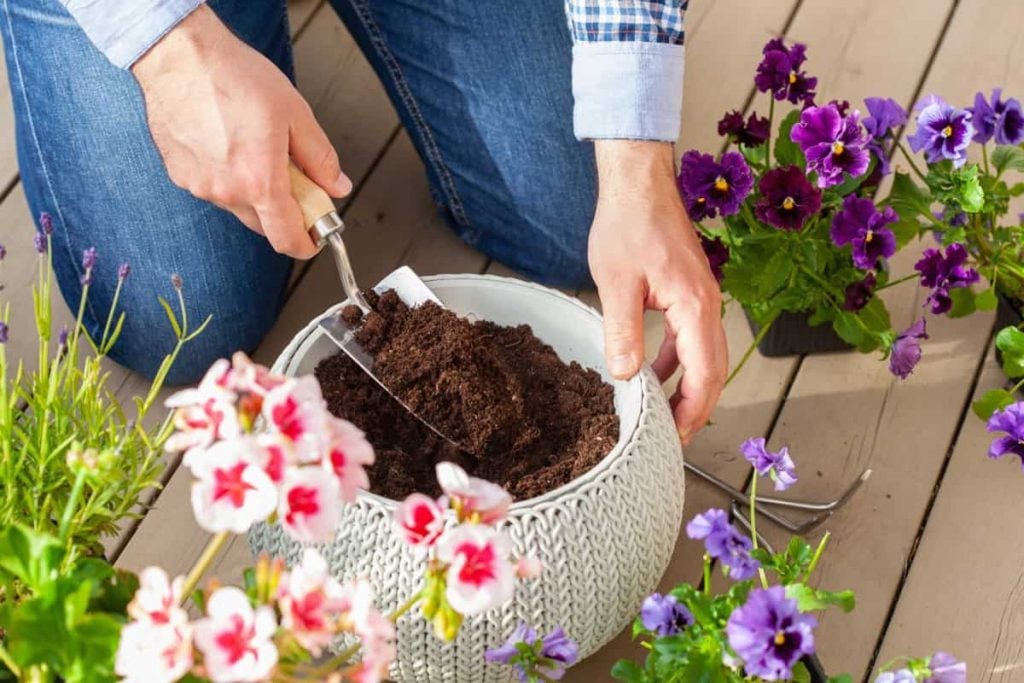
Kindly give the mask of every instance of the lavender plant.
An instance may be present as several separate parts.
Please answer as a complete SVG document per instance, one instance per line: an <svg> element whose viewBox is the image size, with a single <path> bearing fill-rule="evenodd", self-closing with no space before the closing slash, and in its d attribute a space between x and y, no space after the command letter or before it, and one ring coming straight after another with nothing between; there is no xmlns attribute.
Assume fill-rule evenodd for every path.
<svg viewBox="0 0 1024 683"><path fill-rule="evenodd" d="M9 303L0 314L0 529L17 525L59 539L63 547L57 570L68 572L81 557L102 555L101 538L116 533L118 521L134 516L142 493L159 485L162 448L172 426L167 422L152 428L145 426L166 376L185 344L201 332L206 323L191 331L188 326L181 287L177 287L179 315L175 314L169 303L161 299L178 342L164 360L145 397L136 397L133 411L126 413L111 388L103 360L120 336L125 317L117 308L118 299L131 271L126 263L119 268L117 287L101 336L91 339L82 322L97 259L94 248L83 253L83 288L74 323L55 334L51 298L53 276L50 243L53 228L49 215L43 214L34 241L38 257L38 278L32 293L37 341L36 368L27 372L22 362L10 363L6 347L9 337L30 332L9 329ZM19 596L29 586L19 581L6 585L0 602Z"/></svg>

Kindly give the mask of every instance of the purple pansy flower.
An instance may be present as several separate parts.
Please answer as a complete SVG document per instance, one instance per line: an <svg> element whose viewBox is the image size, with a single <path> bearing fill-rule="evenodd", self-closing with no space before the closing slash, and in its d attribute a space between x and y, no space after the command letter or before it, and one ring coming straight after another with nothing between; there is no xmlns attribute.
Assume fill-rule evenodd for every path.
<svg viewBox="0 0 1024 683"><path fill-rule="evenodd" d="M915 675L910 669L905 668L894 671L887 671L883 672L876 678L874 683L918 683Z"/></svg>
<svg viewBox="0 0 1024 683"><path fill-rule="evenodd" d="M694 623L693 615L685 605L681 604L674 595L665 595L654 593L646 598L641 608L640 620L646 629L660 636L667 636L679 633L689 626Z"/></svg>
<svg viewBox="0 0 1024 683"><path fill-rule="evenodd" d="M907 113L896 101L890 98L881 98L871 97L864 100L869 115L861 121L870 138L867 148L876 158L880 175L884 176L889 174L891 170L888 152L882 142L895 132L893 131L907 122Z"/></svg>
<svg viewBox="0 0 1024 683"><path fill-rule="evenodd" d="M936 163L946 159L952 160L955 167L962 167L967 159L967 148L974 133L971 112L965 109L956 109L940 98L932 95L922 103L917 120L918 129L907 138L911 148L914 152L924 151L928 163Z"/></svg>
<svg viewBox="0 0 1024 683"><path fill-rule="evenodd" d="M118 273L118 279L122 281L126 280L129 277L131 270L130 264L128 262L124 262L119 266Z"/></svg>
<svg viewBox="0 0 1024 683"><path fill-rule="evenodd" d="M550 662L542 670L548 678L561 679L565 669L575 663L578 657L578 648L576 643L566 635L563 628L559 626L542 638L540 656ZM556 665L557 671L553 670L551 663Z"/></svg>
<svg viewBox="0 0 1024 683"><path fill-rule="evenodd" d="M967 683L967 664L948 653L940 651L931 656L928 667L931 673L922 683Z"/></svg>
<svg viewBox="0 0 1024 683"><path fill-rule="evenodd" d="M793 142L797 143L807 158L808 170L818 173L817 185L822 188L832 187L841 183L846 172L855 177L863 174L868 168L870 157L867 148L868 138L860 126L859 114L855 112L843 118L835 104L827 104L820 107L809 107L802 112L798 123L792 127L790 136Z"/></svg>
<svg viewBox="0 0 1024 683"><path fill-rule="evenodd" d="M726 631L730 647L743 660L745 674L769 681L792 679L792 667L800 659L815 652L813 629L818 625L814 616L799 613L796 600L787 597L783 586L773 586L766 589L756 589L751 592L745 604L735 609L727 622Z"/></svg>
<svg viewBox="0 0 1024 683"><path fill-rule="evenodd" d="M7 322L0 321L0 344L7 344L9 337L9 328Z"/></svg>
<svg viewBox="0 0 1024 683"><path fill-rule="evenodd" d="M893 343L890 351L889 368L891 373L905 380L913 371L920 360L922 355L920 340L928 338L925 319L921 318L906 330L899 334Z"/></svg>
<svg viewBox="0 0 1024 683"><path fill-rule="evenodd" d="M567 636L562 628L558 627L539 641L537 632L525 624L520 624L503 645L486 651L484 656L487 661L509 665L514 669L520 681L526 681L537 674L541 674L551 680L559 680L564 676L565 668L574 664L578 656L578 646ZM529 646L526 652L521 651L520 645Z"/></svg>
<svg viewBox="0 0 1024 683"><path fill-rule="evenodd" d="M780 229L792 231L800 230L808 218L819 210L821 206L822 193L809 182L800 167L792 165L771 170L764 174L759 182L760 199L755 206L755 213L758 218L768 224Z"/></svg>
<svg viewBox="0 0 1024 683"><path fill-rule="evenodd" d="M709 266L714 276L718 282L722 281L724 277L723 267L730 260L730 252L720 237L709 238L702 233L699 235L702 248L709 263Z"/></svg>
<svg viewBox="0 0 1024 683"><path fill-rule="evenodd" d="M771 92L776 100L788 100L795 104L813 105L814 91L818 78L808 76L800 68L806 59L806 46L796 42L788 49L781 38L774 38L767 43L763 49L763 58L757 69L754 83L760 92Z"/></svg>
<svg viewBox="0 0 1024 683"><path fill-rule="evenodd" d="M979 280L980 276L976 270L965 265L968 257L968 252L962 244L954 243L947 247L944 255L939 249L929 248L924 251L921 258L914 266L921 276L921 285L932 289L925 302L936 315L948 312L952 306L952 300L949 293L950 289L967 287Z"/></svg>
<svg viewBox="0 0 1024 683"><path fill-rule="evenodd" d="M769 121L767 117L759 117L754 111L745 121L741 112L735 110L725 114L718 124L718 134L728 138L735 143L744 145L748 147L755 147L766 142L770 133Z"/></svg>
<svg viewBox="0 0 1024 683"><path fill-rule="evenodd" d="M843 208L834 216L830 233L831 239L836 246L852 245L852 263L862 270L871 270L877 267L879 260L891 257L896 251L896 239L893 231L885 226L898 220L898 216L891 207L886 207L881 213L877 210L872 200L849 195L844 199Z"/></svg>
<svg viewBox="0 0 1024 683"><path fill-rule="evenodd" d="M729 523L727 514L723 510L714 508L696 516L687 524L686 531L689 538L696 540L704 540L706 550L709 556L720 561L730 569L729 576L735 580L743 580L751 578L760 566L759 562L750 556L752 541L747 537L742 535Z"/></svg>
<svg viewBox="0 0 1024 683"><path fill-rule="evenodd" d="M846 287L843 308L845 311L856 312L862 310L869 302L873 296L877 281L874 272L870 272L862 279L850 284Z"/></svg>
<svg viewBox="0 0 1024 683"><path fill-rule="evenodd" d="M1001 98L1001 88L994 88L990 100L986 100L984 94L980 92L976 94L974 107L966 109L972 114L971 122L975 130L973 140L984 145L994 137L997 145L1017 145L1024 141L1024 112L1019 101L1015 98L1010 98L1004 102Z"/></svg>
<svg viewBox="0 0 1024 683"><path fill-rule="evenodd" d="M680 171L677 181L679 189L684 199L689 216L694 221L713 218L720 212L723 216L738 213L741 203L753 188L753 176L743 156L736 152L726 152L718 163L711 155L692 150L682 156Z"/></svg>
<svg viewBox="0 0 1024 683"><path fill-rule="evenodd" d="M997 438L991 443L988 454L991 459L998 459L1008 454L1017 456L1021 461L1022 467L1024 467L1024 402L1017 402L995 412L988 420L987 427L988 432L1002 432L1006 435Z"/></svg>
<svg viewBox="0 0 1024 683"><path fill-rule="evenodd" d="M771 452L766 449L766 441L764 437L747 439L740 447L740 451L746 460L752 465L759 476L769 476L774 482L776 491L784 491L798 481L795 472L795 465L788 452L788 447L782 447L778 452Z"/></svg>

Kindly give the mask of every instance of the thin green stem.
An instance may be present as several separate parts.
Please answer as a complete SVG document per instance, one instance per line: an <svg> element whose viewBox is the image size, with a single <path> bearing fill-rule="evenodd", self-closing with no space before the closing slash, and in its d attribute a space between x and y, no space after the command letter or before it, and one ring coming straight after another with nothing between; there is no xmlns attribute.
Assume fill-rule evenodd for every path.
<svg viewBox="0 0 1024 683"><path fill-rule="evenodd" d="M1024 385L1024 378L1023 378L1015 384L1009 391L1010 393L1014 393L1020 390Z"/></svg>
<svg viewBox="0 0 1024 683"><path fill-rule="evenodd" d="M728 386L742 369L752 355L754 351L767 334L772 325L778 317L781 312L776 312L761 328L750 345L744 353L736 367L731 371L726 380L724 386Z"/></svg>
<svg viewBox="0 0 1024 683"><path fill-rule="evenodd" d="M111 305L108 311L108 314L100 342L100 349L105 354L109 346L108 338L113 319L116 311L118 302L122 289L124 281L119 278L116 286Z"/></svg>
<svg viewBox="0 0 1024 683"><path fill-rule="evenodd" d="M896 280L890 281L883 285L876 288L876 292L895 286L904 282L920 278L920 274L915 272L915 273L905 276Z"/></svg>
<svg viewBox="0 0 1024 683"><path fill-rule="evenodd" d="M771 168L772 156L772 133L774 121L775 103L774 96L770 95L768 132L766 143L766 168Z"/></svg>
<svg viewBox="0 0 1024 683"><path fill-rule="evenodd" d="M830 532L826 531L818 545L806 572L803 580L804 584L808 581L816 568L827 544L830 539Z"/></svg>
<svg viewBox="0 0 1024 683"><path fill-rule="evenodd" d="M990 176L989 156L988 158L987 144L982 144L982 155L983 167L986 174Z"/></svg>
<svg viewBox="0 0 1024 683"><path fill-rule="evenodd" d="M711 558L706 552L703 556L703 591L706 596L711 596Z"/></svg>
<svg viewBox="0 0 1024 683"><path fill-rule="evenodd" d="M754 550L758 550L759 545L756 520L757 515L756 510L756 503L758 475L755 469L752 478L749 497L751 538ZM759 566L758 571L762 587L768 589L768 583L766 574L763 568Z"/></svg>
<svg viewBox="0 0 1024 683"><path fill-rule="evenodd" d="M67 541L68 533L75 510L76 509L84 487L87 474L87 470L85 464L80 464L70 496L63 512L59 528L58 538L63 543Z"/></svg>
<svg viewBox="0 0 1024 683"><path fill-rule="evenodd" d="M8 652L1 641L0 643L0 660L10 671L14 675L16 679L21 680L21 671Z"/></svg>
<svg viewBox="0 0 1024 683"><path fill-rule="evenodd" d="M223 548L231 534L225 531L213 536L204 549L200 557L187 575L181 594L181 603L184 604L196 588L201 580Z"/></svg>
<svg viewBox="0 0 1024 683"><path fill-rule="evenodd" d="M911 168L915 173L923 182L927 183L927 179L925 174L920 169L914 161L911 154L898 139L895 143L897 147L903 154Z"/></svg>

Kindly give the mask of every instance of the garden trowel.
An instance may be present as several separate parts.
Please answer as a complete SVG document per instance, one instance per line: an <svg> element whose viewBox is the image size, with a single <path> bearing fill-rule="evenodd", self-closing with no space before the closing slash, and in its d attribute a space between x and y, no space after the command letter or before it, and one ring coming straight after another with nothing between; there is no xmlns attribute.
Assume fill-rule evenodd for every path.
<svg viewBox="0 0 1024 683"><path fill-rule="evenodd" d="M345 296L349 302L358 306L364 315L372 311L356 281L342 237L345 227L329 195L304 174L298 167L290 162L289 169L292 192L299 205L311 237L319 248L328 248L333 256ZM339 311L325 316L317 323L331 340L339 347L395 400L435 433L458 448L458 444L419 415L384 383L374 371L374 358L356 341L354 330L347 326ZM430 301L442 306L440 301L410 267L404 265L388 275L374 287L377 292L393 289L401 301L411 308Z"/></svg>

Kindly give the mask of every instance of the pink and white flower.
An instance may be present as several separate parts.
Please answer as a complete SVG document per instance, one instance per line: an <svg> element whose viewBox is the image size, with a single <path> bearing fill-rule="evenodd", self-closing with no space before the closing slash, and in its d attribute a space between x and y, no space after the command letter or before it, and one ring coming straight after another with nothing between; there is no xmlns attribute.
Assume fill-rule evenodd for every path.
<svg viewBox="0 0 1024 683"><path fill-rule="evenodd" d="M169 624L177 625L187 623L188 619L187 614L179 605L184 581L183 577L177 577L172 583L164 570L158 567L147 567L139 575L139 587L127 608L127 614L135 621L159 626Z"/></svg>
<svg viewBox="0 0 1024 683"><path fill-rule="evenodd" d="M463 615L475 615L500 606L507 602L513 596L515 576L509 557L511 550L511 542L505 534L489 526L470 524L464 524L445 532L437 543L437 557L449 566L446 577L446 597L451 606Z"/></svg>
<svg viewBox="0 0 1024 683"><path fill-rule="evenodd" d="M541 560L532 556L525 556L518 559L514 567L517 578L524 579L531 579L538 578L542 573L544 566Z"/></svg>
<svg viewBox="0 0 1024 683"><path fill-rule="evenodd" d="M495 524L504 520L512 501L511 495L501 487L491 482L470 476L460 467L450 462L441 462L436 467L437 479L442 489L448 497L460 520L469 519L485 524Z"/></svg>
<svg viewBox="0 0 1024 683"><path fill-rule="evenodd" d="M214 592L207 603L207 617L196 622L194 639L196 647L203 653L206 676L215 683L260 681L268 677L278 660L278 652L273 640L277 626L273 609L268 606L260 606L254 610L247 597L239 588L225 587Z"/></svg>
<svg viewBox="0 0 1024 683"><path fill-rule="evenodd" d="M192 484L191 499L195 519L201 528L212 533L224 531L243 533L255 522L265 519L274 512L278 502L278 490L263 469L255 463L262 461L261 447L255 437L240 437L229 441L220 441L187 463L196 479Z"/></svg>
<svg viewBox="0 0 1024 683"><path fill-rule="evenodd" d="M278 513L283 528L294 539L302 543L319 543L328 541L333 539L340 521L343 505L338 480L320 467L301 467L287 469L281 492Z"/></svg>
<svg viewBox="0 0 1024 683"><path fill-rule="evenodd" d="M324 647L330 644L340 629L339 615L351 607L348 594L342 586L330 575L327 564L319 553L313 549L306 549L300 564L283 578L279 591L278 602L282 616L281 625L292 634L298 642L315 656L319 655Z"/></svg>
<svg viewBox="0 0 1024 683"><path fill-rule="evenodd" d="M303 463L319 462L323 458L327 445L329 423L333 418L327 411L318 382L312 375L294 379L290 379L269 391L263 402L262 411L263 416L272 430L283 435L292 442L297 460Z"/></svg>
<svg viewBox="0 0 1024 683"><path fill-rule="evenodd" d="M281 434L275 433L260 433L256 438L261 448L254 452L251 459L253 463L260 467L275 484L280 485L283 481L287 467L294 464L293 448L291 442Z"/></svg>
<svg viewBox="0 0 1024 683"><path fill-rule="evenodd" d="M121 631L115 662L115 671L127 683L171 683L180 679L191 669L194 663L192 644L192 627L186 623L170 623L158 624L148 621L138 621L127 624Z"/></svg>
<svg viewBox="0 0 1024 683"><path fill-rule="evenodd" d="M218 440L234 438L243 434L235 404L235 395L219 389L206 393L200 393L196 390L187 390L171 397L167 402L168 407L176 408L173 419L175 431L166 441L165 448L168 452L185 452L188 458L195 452L208 447ZM181 404L174 398L190 392L197 392L195 396L196 402ZM192 396L185 399L190 401Z"/></svg>
<svg viewBox="0 0 1024 683"><path fill-rule="evenodd" d="M342 498L346 502L351 503L355 501L358 491L370 489L369 477L363 467L373 464L375 457L373 448L366 439L364 433L348 421L332 418L329 424L329 442L327 454L323 461L328 470L334 473L339 482Z"/></svg>
<svg viewBox="0 0 1024 683"><path fill-rule="evenodd" d="M413 493L397 506L394 512L394 520L404 541L415 548L426 548L433 545L441 534L444 528L444 512L435 501L427 496L419 493Z"/></svg>
<svg viewBox="0 0 1024 683"><path fill-rule="evenodd" d="M250 358L243 352L236 352L232 357L232 371L230 379L231 385L234 391L242 393L251 393L261 396L265 396L274 388L286 382L287 378L281 375L272 374L266 367L252 362Z"/></svg>

